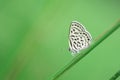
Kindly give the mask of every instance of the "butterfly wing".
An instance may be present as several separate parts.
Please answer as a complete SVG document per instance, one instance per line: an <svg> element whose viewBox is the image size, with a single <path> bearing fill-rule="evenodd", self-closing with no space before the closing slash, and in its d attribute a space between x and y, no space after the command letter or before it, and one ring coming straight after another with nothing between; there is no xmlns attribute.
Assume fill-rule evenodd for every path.
<svg viewBox="0 0 120 80"><path fill-rule="evenodd" d="M69 36L69 50L73 53L79 53L79 51L83 49L88 47L90 43L92 38L91 37L89 33L85 28L83 25L76 21L72 22L71 24Z"/></svg>

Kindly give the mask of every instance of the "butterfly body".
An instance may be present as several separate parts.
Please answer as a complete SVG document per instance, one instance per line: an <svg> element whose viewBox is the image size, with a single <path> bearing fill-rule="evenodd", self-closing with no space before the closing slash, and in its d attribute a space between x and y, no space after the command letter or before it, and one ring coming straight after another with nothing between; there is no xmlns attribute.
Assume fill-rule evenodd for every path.
<svg viewBox="0 0 120 80"><path fill-rule="evenodd" d="M73 21L71 24L70 28L69 37L69 49L73 54L81 52L79 51L83 49L84 49L88 47L90 45L91 41L92 38L90 34L85 28L83 25L76 21Z"/></svg>

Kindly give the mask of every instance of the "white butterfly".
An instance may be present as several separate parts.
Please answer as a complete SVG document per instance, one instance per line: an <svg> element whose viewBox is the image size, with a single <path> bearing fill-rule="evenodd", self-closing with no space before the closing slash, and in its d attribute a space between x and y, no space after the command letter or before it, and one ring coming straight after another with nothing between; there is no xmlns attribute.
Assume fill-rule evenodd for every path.
<svg viewBox="0 0 120 80"><path fill-rule="evenodd" d="M72 53L73 54L79 53L80 51L81 50L86 48L90 45L92 38L90 34L85 28L83 25L76 21L73 21L71 24L70 28L69 37L69 49Z"/></svg>

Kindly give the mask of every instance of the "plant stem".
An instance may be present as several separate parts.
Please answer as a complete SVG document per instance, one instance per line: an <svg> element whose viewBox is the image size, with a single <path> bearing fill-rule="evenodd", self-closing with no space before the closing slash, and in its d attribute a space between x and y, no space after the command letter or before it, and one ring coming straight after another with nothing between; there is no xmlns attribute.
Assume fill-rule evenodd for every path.
<svg viewBox="0 0 120 80"><path fill-rule="evenodd" d="M73 66L79 61L83 58L91 51L97 46L110 35L116 30L120 27L120 19L117 23L107 30L95 40L95 42L89 46L90 47L84 50L79 54L74 57L71 61L62 68L49 79L51 80L56 80L58 78L65 72Z"/></svg>
<svg viewBox="0 0 120 80"><path fill-rule="evenodd" d="M114 74L110 79L111 80L116 80L120 75L120 70Z"/></svg>

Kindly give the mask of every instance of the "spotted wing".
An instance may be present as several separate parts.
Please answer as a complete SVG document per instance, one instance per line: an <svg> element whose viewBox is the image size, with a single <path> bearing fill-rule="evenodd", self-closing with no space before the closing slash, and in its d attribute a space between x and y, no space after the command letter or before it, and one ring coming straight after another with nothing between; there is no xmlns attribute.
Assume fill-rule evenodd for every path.
<svg viewBox="0 0 120 80"><path fill-rule="evenodd" d="M91 37L89 33L85 28L83 25L76 21L72 22L71 24L69 36L69 50L73 53L79 53L80 51L81 50L88 47L90 43L92 38Z"/></svg>

